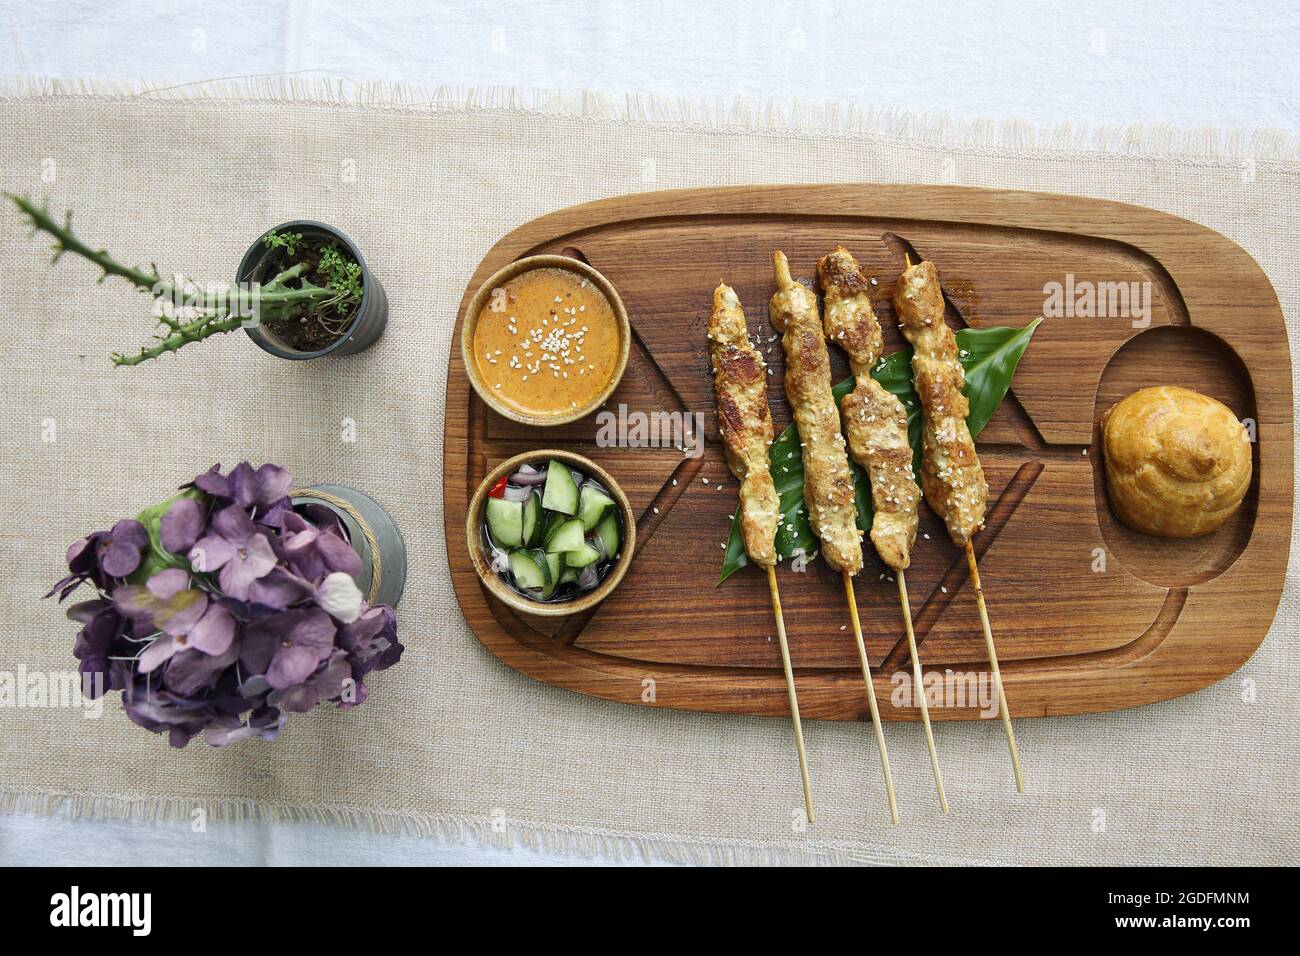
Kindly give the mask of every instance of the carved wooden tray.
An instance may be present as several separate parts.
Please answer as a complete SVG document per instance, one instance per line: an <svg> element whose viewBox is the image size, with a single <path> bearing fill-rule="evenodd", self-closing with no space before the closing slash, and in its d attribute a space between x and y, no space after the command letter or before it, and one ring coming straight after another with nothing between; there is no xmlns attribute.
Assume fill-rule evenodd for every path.
<svg viewBox="0 0 1300 956"><path fill-rule="evenodd" d="M480 283L505 263L526 255L559 252L586 260L613 281L628 307L635 339L627 372L609 408L702 412L707 423L704 454L690 459L673 448L597 448L595 417L544 431L511 423L487 409L469 387L458 348L450 356L444 441L446 530L452 578L461 607L474 633L500 660L538 680L631 704L772 716L789 715L764 576L749 567L715 588L736 494L717 433L705 333L713 288L721 276L737 289L754 334L767 338L772 249L784 249L797 276L812 276L817 258L842 242L878 280L876 304L890 352L901 345L890 300L906 252L938 263L954 326L1022 326L1044 312L1047 283L1149 282L1149 326L1134 317L1049 317L1036 332L1005 401L977 442L991 488L989 520L976 546L1012 714L1021 717L1106 711L1176 697L1224 678L1248 659L1268 631L1283 588L1292 522L1292 378L1283 316L1267 276L1244 250L1206 227L1142 207L1066 196L937 186L836 185L723 188L631 195L565 209L520 226L495 245L468 280L461 313ZM465 506L492 463L518 452L550 445L581 451L611 470L639 512L636 561L618 590L591 614L557 623L523 617L488 597L464 552ZM1178 383L1215 396L1257 427L1254 486L1233 521L1209 537L1182 543L1146 538L1119 526L1109 511L1097 455L1097 421L1106 407L1139 387ZM816 560L801 574L782 564L779 575L802 711L811 718L870 719L838 577ZM984 667L983 640L963 559L925 506L908 583L926 671L977 672ZM918 710L890 704L891 675L910 666L894 588L869 545L856 592L883 713L888 719L918 719ZM771 346L771 402L778 431L789 422L779 341ZM971 707L931 708L936 719L971 718ZM836 381L848 371L837 354Z"/></svg>

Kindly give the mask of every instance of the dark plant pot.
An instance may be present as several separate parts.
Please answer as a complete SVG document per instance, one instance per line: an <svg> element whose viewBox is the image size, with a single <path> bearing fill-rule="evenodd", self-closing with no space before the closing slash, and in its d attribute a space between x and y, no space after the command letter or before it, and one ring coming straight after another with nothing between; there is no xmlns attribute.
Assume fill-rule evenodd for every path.
<svg viewBox="0 0 1300 956"><path fill-rule="evenodd" d="M264 233L247 251L240 264L236 278L237 282L264 282L270 279L271 262L277 252L264 247L263 237L272 232L292 231L303 234L304 238L334 239L349 252L362 269L362 298L347 334L325 348L314 351L301 351L283 342L261 325L245 327L247 334L260 348L278 357L291 360L307 360L332 355L343 356L362 352L375 343L384 331L388 317L388 305L385 290L369 268L356 245L341 231L320 222L301 220L283 223Z"/></svg>
<svg viewBox="0 0 1300 956"><path fill-rule="evenodd" d="M362 560L362 573L356 578L357 585L370 604L386 604L395 608L403 592L407 569L406 549L400 532L386 511L367 495L346 486L323 484L294 491L292 501L295 506L314 505L326 508L340 518L352 545ZM365 533L362 522L368 527L377 547L377 556ZM379 571L379 586L372 598L371 594L377 563ZM346 508L328 499L337 499L346 504ZM318 497L316 492L327 497Z"/></svg>

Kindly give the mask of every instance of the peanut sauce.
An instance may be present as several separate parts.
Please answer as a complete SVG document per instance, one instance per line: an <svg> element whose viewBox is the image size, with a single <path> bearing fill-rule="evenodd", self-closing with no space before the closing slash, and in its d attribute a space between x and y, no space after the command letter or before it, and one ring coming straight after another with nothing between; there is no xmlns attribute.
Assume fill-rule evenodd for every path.
<svg viewBox="0 0 1300 956"><path fill-rule="evenodd" d="M593 402L609 382L620 353L620 328L611 305L601 290L580 274L561 268L537 268L522 273L492 291L477 318L474 333L474 355L480 378L502 402L526 414L541 415L565 413Z"/></svg>

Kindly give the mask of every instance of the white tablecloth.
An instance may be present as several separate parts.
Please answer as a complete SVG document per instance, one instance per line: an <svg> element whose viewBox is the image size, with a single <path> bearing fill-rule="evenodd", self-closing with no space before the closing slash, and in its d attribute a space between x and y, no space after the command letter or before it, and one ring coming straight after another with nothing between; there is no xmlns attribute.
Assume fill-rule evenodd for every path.
<svg viewBox="0 0 1300 956"><path fill-rule="evenodd" d="M1113 0L1058 8L1020 2L950 7L893 0L887 4L815 3L801 10L795 4L670 2L590 6L576 3L357 4L330 0L228 0L205 9L161 2L9 0L0 19L0 73L129 80L178 85L216 78L278 73L340 77L345 81L392 80L424 86L580 87L611 93L633 92L718 100L843 102L922 113L1084 125L1168 123L1185 127L1273 127L1300 132L1299 8L1279 2L1240 9L1205 3L1137 4ZM0 815L0 863L101 864L548 864L569 862L542 852L442 845L430 839L382 836L325 825L214 825L198 836L186 825Z"/></svg>

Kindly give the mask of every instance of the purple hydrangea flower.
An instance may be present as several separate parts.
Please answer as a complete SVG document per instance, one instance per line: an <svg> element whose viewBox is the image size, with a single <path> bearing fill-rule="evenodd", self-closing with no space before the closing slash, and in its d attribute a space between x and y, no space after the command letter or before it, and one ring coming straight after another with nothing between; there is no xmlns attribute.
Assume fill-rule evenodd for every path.
<svg viewBox="0 0 1300 956"><path fill-rule="evenodd" d="M75 605L68 610L68 617L83 624L82 630L78 633L72 654L79 662L79 671L83 679L83 691L91 700L101 695L107 690L122 690L130 681L131 666L128 658L134 655L135 650L127 636L127 621L118 614L112 602L104 599L96 599Z"/></svg>
<svg viewBox="0 0 1300 956"><path fill-rule="evenodd" d="M212 687L226 670L238 659L239 650L232 640L222 652L212 653L200 648L194 643L187 649L174 648L163 674L163 684L166 689L178 695L190 697ZM143 673L150 669L145 667L142 653L139 671ZM219 605L213 605L209 612L218 611L225 613ZM169 638L161 637L150 649ZM231 637L234 631L232 618Z"/></svg>
<svg viewBox="0 0 1300 956"><path fill-rule="evenodd" d="M130 720L155 733L168 732L170 745L183 748L192 737L202 732L208 724L220 715L216 709L202 701L188 698L150 685L146 679L139 679L123 694L124 708Z"/></svg>
<svg viewBox="0 0 1300 956"><path fill-rule="evenodd" d="M229 484L231 495L235 502L246 508L265 510L279 503L286 497L293 483L292 476L284 468L268 463L254 470L248 462L241 462L229 475Z"/></svg>
<svg viewBox="0 0 1300 956"><path fill-rule="evenodd" d="M202 503L191 498L178 498L160 520L160 540L163 547L174 554L183 554L193 547L205 528L207 521L207 510Z"/></svg>
<svg viewBox="0 0 1300 956"><path fill-rule="evenodd" d="M269 686L276 690L282 690L304 683L334 650L338 627L328 614L316 608L287 611L252 622L245 628L241 648L240 663L246 675L264 675Z"/></svg>
<svg viewBox="0 0 1300 956"><path fill-rule="evenodd" d="M295 712L306 712L315 707L320 700L340 700L352 689L357 687L346 653L341 650L335 650L330 655L323 666L302 683L271 695L271 700L279 703L284 709Z"/></svg>
<svg viewBox="0 0 1300 956"><path fill-rule="evenodd" d="M287 496L293 482L292 475L283 468L269 463L255 469L247 462L241 462L226 476L221 475L219 464L196 477L191 485L216 498L235 503L251 511L258 522L276 528L284 515L291 512L291 504Z"/></svg>
<svg viewBox="0 0 1300 956"><path fill-rule="evenodd" d="M144 526L138 520L125 519L117 522L109 532L101 535L95 545L100 566L107 575L114 578L125 578L134 572L140 565L141 553L149 544L149 536Z"/></svg>
<svg viewBox="0 0 1300 956"><path fill-rule="evenodd" d="M197 476L191 484L199 490L215 498L229 499L233 498L230 488L228 479L220 473L220 464L214 464L209 470Z"/></svg>
<svg viewBox="0 0 1300 956"><path fill-rule="evenodd" d="M249 600L249 587L255 581L267 575L277 564L278 560L265 534L259 532L246 511L238 505L231 505L217 512L212 519L210 533L196 542L188 556L191 565L196 571L209 572L220 571L219 580L222 590L227 594L241 601Z"/></svg>
<svg viewBox="0 0 1300 956"><path fill-rule="evenodd" d="M99 567L96 548L91 544L95 536L91 535L74 542L67 551L66 560L70 573L57 581L43 597L48 598L58 592L60 603L86 581L91 581L98 590L107 586L107 579Z"/></svg>
<svg viewBox="0 0 1300 956"><path fill-rule="evenodd" d="M151 576L145 586L126 585L113 589L112 598L117 610L125 617L143 622L150 629L163 631L169 634L184 634L201 619L207 609L208 597L203 591L189 587L189 574L182 569L167 569Z"/></svg>
<svg viewBox="0 0 1300 956"><path fill-rule="evenodd" d="M304 580L283 567L277 566L266 575L252 583L249 588L248 598L250 602L277 610L285 610L292 606L310 599L316 590L309 581Z"/></svg>
<svg viewBox="0 0 1300 956"><path fill-rule="evenodd" d="M242 463L224 475L217 465L195 478L185 495L166 504L151 541L149 528L139 520L125 520L76 542L67 552L68 573L51 592L61 600L89 581L99 594L69 609L69 616L81 625L73 651L93 697L108 689L123 689L124 708L132 721L182 747L199 734L215 746L253 738L276 740L288 712L306 712L325 700L353 708L369 696L361 677L396 663L402 653L391 608L367 605L355 581L363 567L335 513L305 505L296 510L288 496L293 477L279 466ZM152 549L167 551L176 564L184 554L190 565L155 571L143 585L131 583Z"/></svg>
<svg viewBox="0 0 1300 956"><path fill-rule="evenodd" d="M392 609L383 604L368 609L354 622L343 627L340 634L339 644L348 654L358 678L375 669L382 670L398 662L405 647L398 642L396 634L396 616Z"/></svg>
<svg viewBox="0 0 1300 956"><path fill-rule="evenodd" d="M127 586L116 589L112 596L117 610L127 617L143 621L164 632L138 656L138 673L149 673L181 652L190 651L208 657L224 655L234 641L236 626L234 617L221 604L210 604L206 593L189 587L189 575L181 569L170 569L153 574L145 587Z"/></svg>
<svg viewBox="0 0 1300 956"><path fill-rule="evenodd" d="M60 602L88 579L100 590L107 589L112 579L126 578L140 566L143 551L149 544L148 532L137 519L125 519L116 523L111 531L97 532L80 539L70 546L65 558L70 573L55 584L46 597L60 591Z"/></svg>
<svg viewBox="0 0 1300 956"><path fill-rule="evenodd" d="M335 525L321 528L295 513L289 511L282 519L280 543L282 556L301 578L311 581L318 581L332 572L342 572L355 578L362 570L360 558Z"/></svg>

